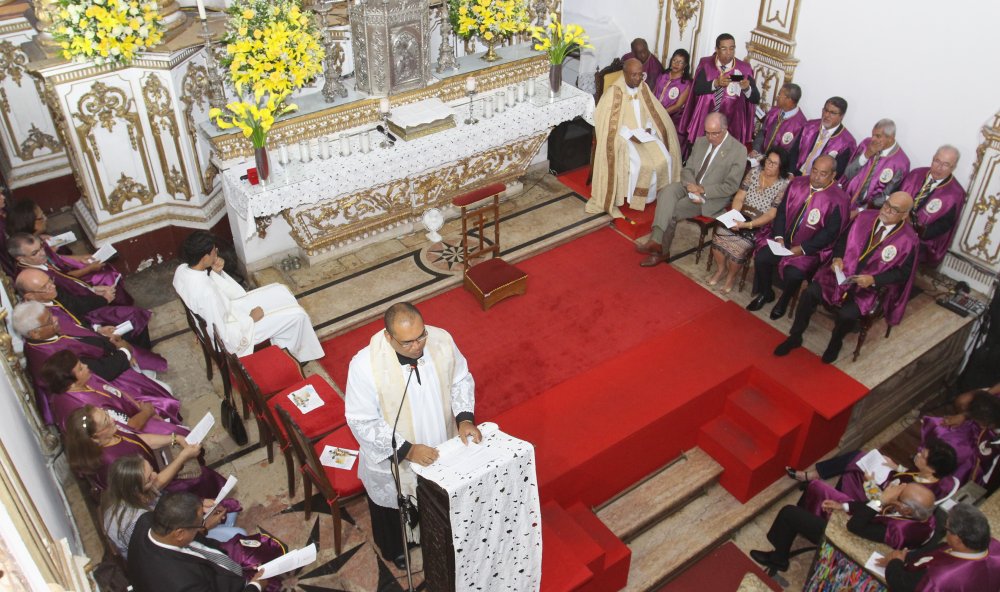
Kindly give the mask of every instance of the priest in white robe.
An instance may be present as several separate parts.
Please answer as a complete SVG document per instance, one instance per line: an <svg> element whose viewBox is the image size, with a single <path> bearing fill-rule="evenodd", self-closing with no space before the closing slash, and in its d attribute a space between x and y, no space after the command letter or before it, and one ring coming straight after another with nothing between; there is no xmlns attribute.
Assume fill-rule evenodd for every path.
<svg viewBox="0 0 1000 592"><path fill-rule="evenodd" d="M385 329L373 335L368 346L359 351L350 362L346 391L346 420L359 444L358 475L366 490L372 523L373 538L383 557L403 569L405 552L399 520L399 507L391 461L394 449L399 462L399 480L404 497L415 499L416 479L410 463L428 466L439 457L435 447L458 434L464 442L481 442L481 435L474 421L474 381L465 359L446 330L425 325L419 311L410 303L396 303L384 315Z"/></svg>
<svg viewBox="0 0 1000 592"><path fill-rule="evenodd" d="M181 257L184 262L174 273L173 287L188 308L206 321L210 330L214 325L228 350L240 357L252 353L255 345L268 340L274 345L285 349L302 364L325 356L307 313L298 303L286 286L279 284L270 284L248 292L223 271L224 261L219 255L214 236L210 232L198 230L188 236L181 248Z"/></svg>
<svg viewBox="0 0 1000 592"><path fill-rule="evenodd" d="M679 142L671 118L643 81L642 63L635 59L628 59L625 64L622 77L604 91L594 115L596 138L593 166L592 196L585 206L588 213L606 212L615 218L624 217L619 208L626 203L632 210L643 210L647 204L656 200L657 191L679 178L682 162Z"/></svg>

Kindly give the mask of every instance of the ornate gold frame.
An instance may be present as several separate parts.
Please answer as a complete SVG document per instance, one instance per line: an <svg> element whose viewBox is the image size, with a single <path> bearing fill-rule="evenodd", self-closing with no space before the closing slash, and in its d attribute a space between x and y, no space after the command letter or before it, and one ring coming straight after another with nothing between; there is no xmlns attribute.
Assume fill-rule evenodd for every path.
<svg viewBox="0 0 1000 592"><path fill-rule="evenodd" d="M153 136L160 165L166 186L166 192L173 196L179 194L187 200L192 199L192 195L180 142L180 134L170 91L163 83L159 75L155 73L148 73L142 88L148 122ZM172 140L177 161L181 165L179 170L176 165L168 166L167 158L162 135L164 133L168 134Z"/></svg>

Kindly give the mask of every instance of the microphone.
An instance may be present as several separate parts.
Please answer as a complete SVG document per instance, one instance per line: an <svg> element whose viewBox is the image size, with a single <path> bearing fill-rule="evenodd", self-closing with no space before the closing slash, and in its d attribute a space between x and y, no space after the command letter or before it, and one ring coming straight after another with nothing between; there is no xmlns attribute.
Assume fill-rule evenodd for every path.
<svg viewBox="0 0 1000 592"><path fill-rule="evenodd" d="M399 471L399 461L397 447L396 430L411 379L416 371L416 363L411 363L410 366L412 370L406 381L400 403L392 428L391 445L392 450L390 458L393 479L396 490L400 521L400 533L403 546L403 553L410 591L413 591L409 552L409 546L406 534L406 526L410 521L412 510L410 502L403 494Z"/></svg>
<svg viewBox="0 0 1000 592"><path fill-rule="evenodd" d="M418 363L411 363L410 365L411 371L411 375L415 374L418 382L418 386L422 384L418 368Z"/></svg>
<svg viewBox="0 0 1000 592"><path fill-rule="evenodd" d="M394 135L390 133L381 125L377 125L376 130L385 135L390 142L394 143L398 139Z"/></svg>

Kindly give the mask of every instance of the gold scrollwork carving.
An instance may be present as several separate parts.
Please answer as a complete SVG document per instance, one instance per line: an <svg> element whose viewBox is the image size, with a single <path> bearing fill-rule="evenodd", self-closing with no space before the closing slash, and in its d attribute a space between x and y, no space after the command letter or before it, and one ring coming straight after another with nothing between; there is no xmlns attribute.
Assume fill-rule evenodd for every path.
<svg viewBox="0 0 1000 592"><path fill-rule="evenodd" d="M145 205L152 202L156 190L139 116L134 107L134 103L124 90L98 81L91 86L90 91L81 96L77 103L76 112L71 115L82 123L76 127L76 132L99 193L100 207L112 214L120 214L126 201L135 198ZM97 165L102 161L96 136L92 133L96 127L101 127L110 133L114 131L119 121L125 125L130 145L139 155L146 179L146 184L134 182L145 191L133 191L134 185L124 184L130 190L123 190L123 179L132 179L123 173L111 196L107 195L104 187L102 171Z"/></svg>
<svg viewBox="0 0 1000 592"><path fill-rule="evenodd" d="M27 137L20 145L17 150L20 158L26 161L33 158L36 150L47 149L53 152L57 152L61 150L62 146L57 139L50 135L43 132L32 124Z"/></svg>
<svg viewBox="0 0 1000 592"><path fill-rule="evenodd" d="M160 166L165 179L167 192L172 195L181 195L189 201L193 195L187 180L186 168L180 142L180 135L170 92L164 85L159 75L151 72L142 88L149 125L152 132ZM166 150L163 139L163 134L167 134L171 138L177 162L181 166L179 171L176 164L168 165Z"/></svg>
<svg viewBox="0 0 1000 592"><path fill-rule="evenodd" d="M993 231L996 226L997 218L1000 213L1000 195L995 194L991 195L985 195L974 204L973 209L979 215L988 215L983 230L978 239L974 248L975 252L980 253L985 260L991 262L995 262L997 253L991 253L989 249L992 243L992 237Z"/></svg>
<svg viewBox="0 0 1000 592"><path fill-rule="evenodd" d="M194 156L194 167L196 171L202 170L197 140L197 125L194 120L193 111L195 106L202 109L207 100L206 90L208 86L208 79L207 70L205 65L190 63L181 83L181 101L184 105L184 116L189 145ZM213 165L209 165L199 179L201 185L202 193L206 195L211 194L215 173L208 175L210 171L217 171Z"/></svg>
<svg viewBox="0 0 1000 592"><path fill-rule="evenodd" d="M680 37L683 37L685 29L688 23L699 11L701 7L701 0L674 0L673 5L675 17L677 21Z"/></svg>
<svg viewBox="0 0 1000 592"><path fill-rule="evenodd" d="M0 44L0 82L5 81L9 75L17 86L21 86L22 79L28 59L26 55L16 46L8 40L3 40Z"/></svg>
<svg viewBox="0 0 1000 592"><path fill-rule="evenodd" d="M71 146L70 140L72 136L71 128L65 116L53 82L41 79L38 75L33 74L39 93L51 116L60 142L64 146ZM66 149L65 153L71 165L71 169L76 186L82 196L89 202L91 196L81 178L81 167L74 149Z"/></svg>

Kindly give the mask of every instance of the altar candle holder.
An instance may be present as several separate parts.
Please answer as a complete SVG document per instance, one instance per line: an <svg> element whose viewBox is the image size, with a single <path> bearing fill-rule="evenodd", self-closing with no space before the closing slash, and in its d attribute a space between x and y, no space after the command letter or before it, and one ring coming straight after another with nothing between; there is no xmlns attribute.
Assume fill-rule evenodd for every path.
<svg viewBox="0 0 1000 592"><path fill-rule="evenodd" d="M391 113L388 109L388 100L383 106L387 109L381 113L382 127L382 134L383 138L379 145L380 148L389 148L394 146L394 142L389 140L389 128L388 119Z"/></svg>
<svg viewBox="0 0 1000 592"><path fill-rule="evenodd" d="M479 120L474 117L473 109L474 99L475 95L477 94L475 90L467 90L467 95L469 98L469 116L463 121L467 125L472 125L477 124Z"/></svg>
<svg viewBox="0 0 1000 592"><path fill-rule="evenodd" d="M307 140L299 142L299 154L301 163L307 163L312 161L311 154L309 142Z"/></svg>
<svg viewBox="0 0 1000 592"><path fill-rule="evenodd" d="M370 141L370 135L368 131L364 131L366 132L361 133L359 138L360 142L360 149L362 153L366 153L370 152L371 148Z"/></svg>
<svg viewBox="0 0 1000 592"><path fill-rule="evenodd" d="M213 45L213 36L210 30L207 21L206 17L199 18L202 28L200 35L204 40L205 54L206 80L205 78L206 93L211 108L224 109L227 104L223 80L219 72L219 64L214 52Z"/></svg>
<svg viewBox="0 0 1000 592"><path fill-rule="evenodd" d="M490 98L490 99L483 100L482 104L483 108L483 118L488 119L492 118L494 105L494 101Z"/></svg>
<svg viewBox="0 0 1000 592"><path fill-rule="evenodd" d="M279 160L280 164L284 165L288 165L290 161L287 146L287 144L282 144L279 149Z"/></svg>
<svg viewBox="0 0 1000 592"><path fill-rule="evenodd" d="M351 155L351 144L350 137L345 134L340 136L340 155L345 157Z"/></svg>
<svg viewBox="0 0 1000 592"><path fill-rule="evenodd" d="M534 78L528 78L526 85L526 93L528 97L534 97L536 93L535 80Z"/></svg>

